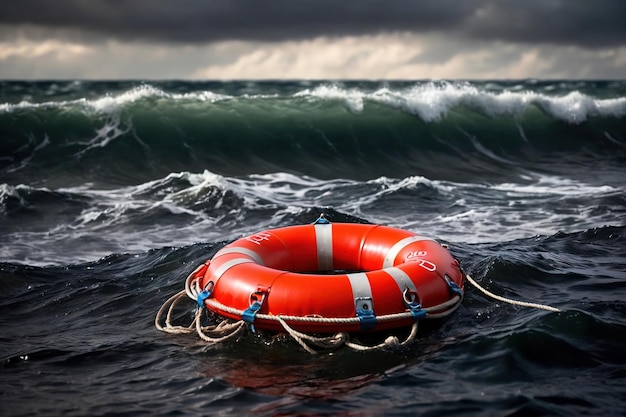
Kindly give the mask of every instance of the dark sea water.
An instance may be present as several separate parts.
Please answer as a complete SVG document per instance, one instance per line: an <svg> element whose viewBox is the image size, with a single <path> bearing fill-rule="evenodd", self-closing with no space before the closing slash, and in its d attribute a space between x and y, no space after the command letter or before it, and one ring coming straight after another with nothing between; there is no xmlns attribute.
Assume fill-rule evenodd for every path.
<svg viewBox="0 0 626 417"><path fill-rule="evenodd" d="M0 82L0 411L2 416L237 416L241 415L470 416L626 416L626 82L530 81L499 82ZM265 229L313 222L323 212L332 222L370 222L411 230L446 243L465 271L487 289L502 296L559 307L558 313L509 305L492 300L468 284L463 304L448 320L423 326L416 342L401 349L361 353L344 348L311 356L290 339L247 333L236 340L208 347L194 335L169 335L154 328L155 314L165 300L182 289L187 275L228 242ZM195 303L180 307L178 321L191 323Z"/></svg>

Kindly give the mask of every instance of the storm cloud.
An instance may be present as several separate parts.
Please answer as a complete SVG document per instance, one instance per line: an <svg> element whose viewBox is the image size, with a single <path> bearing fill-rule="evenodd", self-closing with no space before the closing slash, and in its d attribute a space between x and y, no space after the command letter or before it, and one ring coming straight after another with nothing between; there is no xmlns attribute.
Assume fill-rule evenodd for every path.
<svg viewBox="0 0 626 417"><path fill-rule="evenodd" d="M308 39L322 36L329 37L357 36L404 32L422 34L439 32L474 40L499 41L519 43L565 45L587 48L620 46L626 44L626 0L439 0L435 1L403 0L378 1L372 0L347 1L327 0L178 0L22 0L0 2L0 24L14 29L25 25L51 29L68 37L100 35L121 41L141 41L196 44L230 40L273 42Z"/></svg>
<svg viewBox="0 0 626 417"><path fill-rule="evenodd" d="M626 0L339 0L20 0L0 2L0 79L294 79L452 79L536 78L623 79L626 75Z"/></svg>

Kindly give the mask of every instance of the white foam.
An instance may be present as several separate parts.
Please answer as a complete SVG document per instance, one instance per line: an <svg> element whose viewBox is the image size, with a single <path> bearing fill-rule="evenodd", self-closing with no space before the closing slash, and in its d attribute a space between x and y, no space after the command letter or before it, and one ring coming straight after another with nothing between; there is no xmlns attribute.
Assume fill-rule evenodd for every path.
<svg viewBox="0 0 626 417"><path fill-rule="evenodd" d="M95 99L90 99L82 98L74 100L57 101L33 102L25 100L16 104L8 103L0 103L0 112L9 112L22 109L55 108L72 107L77 107L89 112L103 113L108 114L118 112L123 106L148 98L167 99L185 101L210 102L213 103L234 98L232 96L220 94L209 91L200 91L188 93L174 94L168 93L147 83L117 94L107 94L102 97Z"/></svg>
<svg viewBox="0 0 626 417"><path fill-rule="evenodd" d="M5 208L4 202L10 198L14 198L19 200L21 205L25 205L26 204L17 191L17 187L21 186L15 186L4 183L0 184L0 185L0 202L2 203L0 206L0 210L4 211L4 206Z"/></svg>
<svg viewBox="0 0 626 417"><path fill-rule="evenodd" d="M6 169L6 172L14 172L27 166L28 164L38 151L43 149L51 144L49 137L46 133L43 139L40 143L37 143L31 153L25 157L20 160L18 164L11 166ZM18 151L28 150L27 149L37 142L32 134L28 134L28 143L21 146ZM14 160L10 157L5 158L10 161Z"/></svg>
<svg viewBox="0 0 626 417"><path fill-rule="evenodd" d="M16 231L7 237L12 242L24 236L29 245L28 252L52 254L42 262L74 262L78 259L93 260L98 255L131 251L144 251L159 247L228 240L258 230L292 223L294 218L310 212L312 208L331 207L338 212L366 219L372 222L406 229L444 241L470 243L497 242L583 230L608 224L623 224L623 219L615 219L615 212L622 210L620 197L616 200L617 208L610 207L613 196L622 196L626 191L624 187L586 183L563 177L529 173L516 182L489 183L471 183L432 180L419 175L400 179L382 177L366 181L339 179L326 180L284 173L228 177L205 171L200 173L179 172L142 184L112 189L102 189L91 183L56 190L38 189L43 191L63 193L85 204L84 209L62 224L43 231ZM21 189L32 190L29 186L0 184L0 200L20 198ZM141 220L144 215L156 218L164 211L172 216L150 224ZM0 250L6 260L27 249ZM72 247L72 253L49 250L57 244L61 247ZM214 206L207 209L202 203L207 195ZM390 204L401 204L400 210L389 210ZM599 199L604 201L605 209L597 211ZM83 247L83 240L97 243Z"/></svg>
<svg viewBox="0 0 626 417"><path fill-rule="evenodd" d="M294 97L308 97L332 100L338 100L343 101L350 110L354 112L362 112L364 107L363 99L369 96L367 93L354 89L345 89L335 85L322 85L311 89L306 89L300 92L294 94Z"/></svg>
<svg viewBox="0 0 626 417"><path fill-rule="evenodd" d="M524 178L522 183L480 184L452 184L456 188L454 195L465 196L456 200L446 214L436 214L418 222L409 215L404 218L404 227L424 231L449 241L462 241L468 243L507 241L541 235L551 235L560 231L572 232L616 223L609 209L606 214L594 214L595 204L590 206L588 202L604 197L623 194L625 190L606 185L594 185L556 176L538 175L529 178ZM475 192L481 195L490 195L489 204L485 204L484 196L477 199L482 205L474 204L472 196Z"/></svg>
<svg viewBox="0 0 626 417"><path fill-rule="evenodd" d="M76 154L80 156L95 148L102 148L106 146L111 142L129 133L132 129L132 123L130 120L123 122L119 113L111 113L106 119L103 126L96 130L95 136L87 141L74 142L74 143L85 145L87 145Z"/></svg>
<svg viewBox="0 0 626 417"><path fill-rule="evenodd" d="M592 185L569 179L556 176L541 175L536 174L534 182L528 184L504 183L489 187L493 190L505 191L507 195L511 197L520 196L590 196L601 194L611 193L620 191L614 187L607 185Z"/></svg>
<svg viewBox="0 0 626 417"><path fill-rule="evenodd" d="M301 91L296 96L343 101L350 110L361 113L369 100L413 114L428 122L437 122L444 118L450 111L459 106L466 106L489 116L513 116L520 115L532 105L536 105L555 118L571 123L582 123L590 116L621 117L626 116L626 97L610 98L604 99L596 98L574 91L564 95L550 95L528 90L509 91L505 90L498 92L488 91L470 83L429 82L403 89L393 90L389 88L383 88L370 92L353 89L345 89L336 85L324 85Z"/></svg>
<svg viewBox="0 0 626 417"><path fill-rule="evenodd" d="M439 122L458 106L464 106L489 116L519 116L531 106L535 105L553 117L574 124L583 123L587 118L596 116L609 117L626 117L626 97L598 98L575 91L559 95L531 90L526 86L512 86L510 90L488 90L489 86L476 85L468 82L426 82L403 88L394 89L386 87L373 91L360 88L346 88L336 84L323 84L297 92L292 97L314 100L340 101L352 112L358 113L364 110L368 102L377 103L415 115L428 122ZM74 106L89 111L104 113L119 111L124 105L148 98L162 99L180 101L217 103L228 100L274 100L282 98L276 94L253 94L245 93L239 96L221 94L210 91L197 91L185 93L170 93L149 84L145 84L117 94L109 94L103 97L90 100L83 98L70 101L51 101L39 103L24 101L16 104L8 103L0 104L0 112L10 112L18 109Z"/></svg>

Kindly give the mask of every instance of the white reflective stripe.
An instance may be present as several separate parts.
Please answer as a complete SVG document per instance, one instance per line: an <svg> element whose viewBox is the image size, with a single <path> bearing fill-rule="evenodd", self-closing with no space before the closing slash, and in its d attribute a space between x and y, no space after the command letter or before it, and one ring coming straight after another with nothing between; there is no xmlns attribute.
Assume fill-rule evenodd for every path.
<svg viewBox="0 0 626 417"><path fill-rule="evenodd" d="M213 273L215 281L217 281L227 270L236 265L244 263L253 263L255 262L250 259L246 258L235 258L237 259L232 259L219 266Z"/></svg>
<svg viewBox="0 0 626 417"><path fill-rule="evenodd" d="M254 259L255 262L261 265L265 265L263 261L259 254L247 248L239 247L227 247L222 249L218 252L216 254L213 258L214 259L222 255L232 253L236 253L243 254L250 257Z"/></svg>
<svg viewBox="0 0 626 417"><path fill-rule="evenodd" d="M332 224L315 224L314 226L315 230L317 250L318 266L318 271L329 271L333 269L333 261L332 238Z"/></svg>
<svg viewBox="0 0 626 417"><path fill-rule="evenodd" d="M383 268L392 267L395 259L402 249L414 242L427 240L428 241L434 241L436 240L427 237L421 236L416 235L407 237L395 243L388 252L384 260L383 264Z"/></svg>
<svg viewBox="0 0 626 417"><path fill-rule="evenodd" d="M403 293L407 288L411 291L417 291L416 286L410 278L408 274L402 270L396 267L391 267L389 268L385 268L384 272L388 273L395 281L401 293Z"/></svg>
<svg viewBox="0 0 626 417"><path fill-rule="evenodd" d="M353 296L355 300L355 307L358 312L359 309L368 310L373 310L372 293L370 284L366 273L353 273L351 274L347 274L352 290ZM363 308L365 303L367 307Z"/></svg>

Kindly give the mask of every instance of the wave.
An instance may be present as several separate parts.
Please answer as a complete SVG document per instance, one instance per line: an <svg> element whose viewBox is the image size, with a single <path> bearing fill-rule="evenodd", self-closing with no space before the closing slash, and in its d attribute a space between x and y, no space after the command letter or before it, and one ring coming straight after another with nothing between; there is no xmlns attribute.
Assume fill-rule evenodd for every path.
<svg viewBox="0 0 626 417"><path fill-rule="evenodd" d="M171 405L171 398L182 398L196 408L209 406L230 411L234 406L258 413L262 401L264 410L294 411L293 403L305 404L295 411L327 413L329 409L324 400L356 395L360 402L357 408L388 409L391 414L418 389L427 389L431 395L425 400L418 399L408 406L437 415L444 411L493 410L491 414L552 414L585 415L599 409L613 415L623 408L618 400L624 377L623 354L626 326L622 287L618 292L602 286L590 291L577 286L586 278L564 275L557 283L531 260L510 261L507 270L494 271L481 278L491 289L507 295L516 289L525 299L556 303L564 312L550 313L493 303L468 286L462 306L450 319L433 326L420 324L419 341L398 352L353 353L342 349L314 360L289 339L261 334L244 335L235 341L208 347L191 337L154 336L153 317L161 303L181 289L183 279L200 260L220 249L218 243L155 250L137 255L112 255L95 262L61 267L42 268L0 263L0 305L7 314L0 360L6 386L25 388L31 379L51 377L36 392L46 394L36 404L51 411L60 408L56 398L70 388L59 383L58 373L73 374L72 390L82 383L81 392L93 392L88 408L101 412L104 406L110 407L111 397L128 395L124 380L139 385L131 400L141 399L148 409L163 408L163 403L149 401L166 397L172 413L179 413L183 403ZM610 235L625 236L623 227L556 236L535 243L547 253L587 252L589 261L596 257L587 250L589 243L608 251L614 243ZM195 301L186 300L172 320L187 324L193 319ZM467 246L462 259L488 257L489 245ZM26 394L6 399L13 410L33 411L25 405L34 398ZM603 276L605 270L591 270L586 276L589 284ZM79 373L98 376L96 386L80 378ZM534 244L532 240L508 243L510 247ZM456 383L465 393L459 402L459 389L445 390ZM262 399L252 403L244 397L255 396ZM601 297L613 297L613 302L597 299ZM233 399L232 392L245 394ZM501 255L508 253L502 245Z"/></svg>
<svg viewBox="0 0 626 417"><path fill-rule="evenodd" d="M196 89L200 86L185 84L173 93L152 85L136 86L98 97L56 101L24 101L0 104L0 170L5 174L25 175L29 180L43 169L51 175L91 175L90 180L104 179L116 183L142 182L169 172L209 170L228 175L280 172L300 173L322 178L375 178L379 176L403 177L419 173L430 178L453 179L488 173L498 176L516 160L535 160L547 153L566 152L612 158L624 158L626 143L623 126L626 113L626 94L611 96L591 95L578 90L553 92L528 89L510 90L466 83L426 83L401 86L343 86L336 84L277 86L260 84L249 88L228 84L216 92Z"/></svg>
<svg viewBox="0 0 626 417"><path fill-rule="evenodd" d="M559 233L549 236L475 245L455 245L451 248L466 271L491 291L508 297L551 304L563 309L563 313L548 313L494 302L468 285L463 306L450 321L421 343L404 353L413 358L421 358L429 348L435 350L444 343L458 351L469 352L461 377L479 376L499 382L506 381L511 372L527 374L530 364L551 370L593 368L609 364L619 365L623 363L618 346L623 346L625 328L623 295L626 290L621 274L626 256L623 244L626 240L626 227L606 227L571 233ZM77 340L87 335L109 334L117 329L111 323L123 323L140 326L142 334L154 331L145 324L150 323L160 302L180 289L185 276L199 264L214 254L226 242L216 241L177 248L165 247L136 254L112 254L96 261L59 266L35 266L0 262L0 287L5 295L0 305L15 318L22 318L21 329L41 329L42 317L55 317L56 331ZM34 360L66 361L81 353L54 343L44 348L35 344L24 347L23 341L10 339L12 354L0 357L3 367L19 365L25 355ZM191 320L193 306L190 302L185 320ZM237 343L255 343L253 337ZM97 353L103 347L96 342L94 348ZM285 343L277 340L262 343ZM492 365L485 367L485 359Z"/></svg>
<svg viewBox="0 0 626 417"><path fill-rule="evenodd" d="M0 231L5 237L7 245L0 249L2 259L25 259L34 264L63 263L79 259L86 261L119 252L140 252L163 246L182 246L196 243L228 240L269 228L313 222L322 211L331 221L380 223L408 229L446 241L472 243L502 241L578 230L612 224L625 215L626 203L623 184L594 184L555 176L535 175L520 183L504 182L490 184L434 180L421 176L411 176L400 179L383 177L368 180L334 179L328 180L286 173L259 174L237 177L222 176L207 170L201 173L179 172L139 184L112 188L92 183L54 188L0 184L0 219Z"/></svg>
<svg viewBox="0 0 626 417"><path fill-rule="evenodd" d="M357 113L365 111L366 106L378 104L416 116L427 122L441 121L455 108L464 107L487 116L510 116L521 115L531 107L535 106L554 118L572 123L580 123L591 117L624 117L626 113L626 97L620 94L625 86L606 85L605 90L618 92L607 98L584 93L586 86L578 84L563 85L559 88L537 88L531 83L506 85L462 82L443 82L366 84L320 82L310 88L297 89L285 83L280 84L281 89L276 88L275 83L247 83L251 88L244 89L235 82L226 89L222 83L220 91L200 90L201 84L187 83L185 92L167 91L167 84L161 87L149 84L141 84L113 94L109 92L100 97L84 98L85 92L81 90L81 97L68 100L50 100L7 102L0 104L0 112L18 112L24 110L58 108L72 108L86 112L107 113L116 112L131 104L143 102L150 104L168 102L181 105L214 104L223 102L280 108L281 101L285 107L308 106L304 103L314 104L339 102L351 111Z"/></svg>

